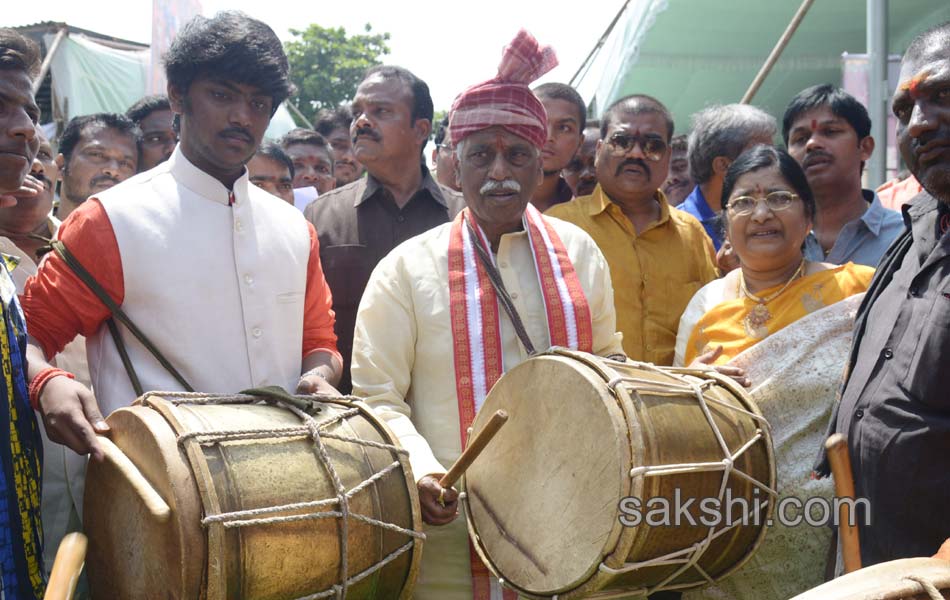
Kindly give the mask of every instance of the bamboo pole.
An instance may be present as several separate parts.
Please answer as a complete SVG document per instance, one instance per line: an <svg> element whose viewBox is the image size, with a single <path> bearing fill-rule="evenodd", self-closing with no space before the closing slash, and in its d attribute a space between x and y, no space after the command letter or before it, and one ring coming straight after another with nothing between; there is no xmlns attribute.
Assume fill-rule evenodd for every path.
<svg viewBox="0 0 950 600"><path fill-rule="evenodd" d="M771 52L741 100L741 104L749 104L767 77L778 60L810 8L815 0L804 0L795 14L789 24Z"/></svg>
<svg viewBox="0 0 950 600"><path fill-rule="evenodd" d="M32 87L32 91L34 95L38 92L51 66L51 62L59 48L62 41L69 31L66 27L61 27L58 31L42 63L39 75L33 82Z"/></svg>

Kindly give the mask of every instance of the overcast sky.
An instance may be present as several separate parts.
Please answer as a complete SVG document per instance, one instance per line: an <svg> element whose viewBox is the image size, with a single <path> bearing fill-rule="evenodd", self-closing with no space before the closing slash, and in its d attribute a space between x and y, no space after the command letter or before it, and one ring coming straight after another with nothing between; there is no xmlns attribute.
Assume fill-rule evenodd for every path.
<svg viewBox="0 0 950 600"><path fill-rule="evenodd" d="M200 0L205 15L224 9L239 9L268 23L282 40L290 39L289 28L303 29L312 22L327 27L343 26L350 33L361 32L364 25L369 22L375 31L391 33L390 54L384 61L409 68L429 84L436 109L447 110L456 94L469 85L494 76L503 46L524 26L542 42L554 46L561 64L542 80L568 82L623 4L623 0L585 0L581 3L546 0L472 0L463 3L451 0L365 0L361 2L314 0ZM37 4L25 1L5 0L0 24L8 26L24 25L44 21L65 21L71 25L130 40L150 43L152 0L51 0Z"/></svg>

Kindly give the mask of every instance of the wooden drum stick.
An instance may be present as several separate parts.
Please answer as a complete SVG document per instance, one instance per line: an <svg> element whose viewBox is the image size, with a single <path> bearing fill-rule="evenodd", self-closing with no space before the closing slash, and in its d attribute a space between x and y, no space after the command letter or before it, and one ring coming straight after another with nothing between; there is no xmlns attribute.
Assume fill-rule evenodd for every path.
<svg viewBox="0 0 950 600"><path fill-rule="evenodd" d="M829 437L825 444L834 480L836 498L855 498L855 491L851 465L846 438L840 432ZM859 534L856 524L857 517L851 513L851 508L847 503L839 502L838 510L839 530L845 574L861 569L861 561L859 539Z"/></svg>
<svg viewBox="0 0 950 600"><path fill-rule="evenodd" d="M83 534L78 532L73 532L65 536L59 545L45 594L44 600L70 600L73 596L79 577L83 567L88 543L87 537Z"/></svg>
<svg viewBox="0 0 950 600"><path fill-rule="evenodd" d="M508 413L503 410L497 410L484 428L472 439L467 447L439 482L443 489L451 488L458 480L508 420Z"/></svg>
<svg viewBox="0 0 950 600"><path fill-rule="evenodd" d="M151 515L160 522L166 522L170 515L170 508L158 493L145 478L131 460L108 438L101 436L96 436L106 459L114 465L125 478L134 491L141 499Z"/></svg>

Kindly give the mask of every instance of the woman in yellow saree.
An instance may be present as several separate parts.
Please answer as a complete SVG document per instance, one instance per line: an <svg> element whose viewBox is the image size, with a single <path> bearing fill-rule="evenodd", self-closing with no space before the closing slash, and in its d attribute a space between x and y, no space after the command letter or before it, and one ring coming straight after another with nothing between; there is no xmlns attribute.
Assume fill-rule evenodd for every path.
<svg viewBox="0 0 950 600"><path fill-rule="evenodd" d="M763 543L744 566L713 586L683 596L688 599L786 599L823 582L831 544L831 528L823 523L802 521L802 506L813 497L830 503L833 491L829 480L810 479L811 458L823 437L848 354L855 312L875 270L849 263L841 266L805 261L801 250L815 213L815 202L801 166L784 151L758 145L739 156L731 165L724 180L723 192L726 232L741 266L701 289L691 301L680 322L676 361L693 366L710 365L743 373L751 396L770 424L776 456L779 493L775 524L769 527ZM778 517L800 517L798 526L786 526Z"/></svg>

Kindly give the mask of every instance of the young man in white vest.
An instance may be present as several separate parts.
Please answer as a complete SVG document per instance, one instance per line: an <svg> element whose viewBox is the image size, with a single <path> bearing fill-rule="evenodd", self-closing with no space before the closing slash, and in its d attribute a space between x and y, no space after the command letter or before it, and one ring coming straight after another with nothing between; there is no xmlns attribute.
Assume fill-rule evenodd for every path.
<svg viewBox="0 0 950 600"><path fill-rule="evenodd" d="M210 19L198 16L183 28L165 58L171 109L181 117L180 143L168 161L89 199L64 222L58 237L103 289L196 391L231 393L254 387L277 385L304 393L333 393L343 363L336 348L330 292L322 275L316 233L298 211L249 183L245 162L254 154L277 107L292 92L287 59L278 38L267 25L236 12L223 12ZM106 323L111 310L52 252L27 286L22 300L32 334L28 348L31 401L41 410L49 437L80 452L102 457L95 435L109 432L102 415L131 403L137 397ZM123 325L118 328L143 390L180 390L184 387ZM94 394L46 361L78 333L86 336Z"/></svg>

